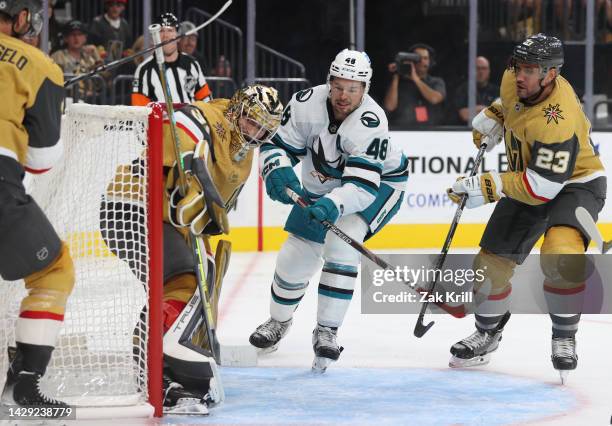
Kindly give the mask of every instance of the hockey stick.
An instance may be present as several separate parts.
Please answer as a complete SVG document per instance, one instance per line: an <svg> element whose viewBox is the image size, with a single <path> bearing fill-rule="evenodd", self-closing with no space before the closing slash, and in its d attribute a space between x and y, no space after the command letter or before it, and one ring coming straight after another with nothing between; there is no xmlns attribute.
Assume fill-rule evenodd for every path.
<svg viewBox="0 0 612 426"><path fill-rule="evenodd" d="M353 239L332 223L326 220L320 222L329 230L352 247L383 269L392 269L393 267L388 263L361 244ZM304 208L313 204L306 200L290 188L286 186L285 190L287 195L298 205ZM408 280L405 284L410 284Z"/></svg>
<svg viewBox="0 0 612 426"><path fill-rule="evenodd" d="M68 87L82 80L90 78L103 72L111 70L131 61L138 57L150 53L159 48L188 36L196 33L209 25L217 19L231 5L233 0L228 0L219 10L218 12L202 24L191 30L172 39L162 42L156 43L152 46L135 53L127 57L116 60L107 64L101 65L95 68L90 72L76 76L64 83L64 87Z"/></svg>
<svg viewBox="0 0 612 426"><path fill-rule="evenodd" d="M464 208L467 201L467 195L463 195L456 211L441 252L437 259L434 268L435 271L440 270L444 263ZM426 326L424 323L424 316L429 304L429 298L422 305L414 330L414 335L420 339L434 324L434 321L429 322ZM487 144L482 143L480 147L472 169L469 176L472 177L477 174L478 168L484 155ZM434 274L434 278L430 283L426 292L427 294L431 294L435 288L437 282L436 278L437 274Z"/></svg>
<svg viewBox="0 0 612 426"><path fill-rule="evenodd" d="M219 365L247 366L256 365L257 357L255 350L249 346L227 347L222 347L217 339L209 292L206 282L205 260L203 254L202 239L190 232L189 239L195 264L196 278L202 306L204 322L212 356ZM171 131L171 135L179 173L179 192L183 197L187 191L184 160L181 154L180 143L176 128L176 122L171 94L165 74L165 64L160 39L161 25L153 24L149 28L154 43L159 46L155 53L160 75Z"/></svg>
<svg viewBox="0 0 612 426"><path fill-rule="evenodd" d="M384 269L394 270L396 266L388 263L361 244L353 239L336 226L327 221L322 221L323 225L356 250L365 256L374 263ZM466 314L462 311L454 308L444 303L434 302L437 306L451 315L457 318L463 318ZM286 190L287 195L298 205L301 207L306 207L312 204L287 187ZM412 283L407 279L402 282L410 287L410 289L420 296L424 290L415 286L415 283Z"/></svg>
<svg viewBox="0 0 612 426"><path fill-rule="evenodd" d="M604 241L602 235L597 227L595 222L592 217L589 213L584 207L581 206L576 208L575 212L577 220L580 224L585 230L590 238L595 242L600 253L604 254L609 251L612 246L612 240L608 241Z"/></svg>

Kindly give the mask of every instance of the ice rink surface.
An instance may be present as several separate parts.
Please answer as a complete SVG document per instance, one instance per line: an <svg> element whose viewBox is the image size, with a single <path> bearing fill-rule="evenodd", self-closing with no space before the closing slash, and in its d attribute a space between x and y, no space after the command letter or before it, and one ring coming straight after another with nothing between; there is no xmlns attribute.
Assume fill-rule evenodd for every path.
<svg viewBox="0 0 612 426"><path fill-rule="evenodd" d="M310 371L312 360L311 332L315 324L318 276L311 280L310 286L295 315L293 326L276 353L261 357L257 368L222 368L221 373L225 385L226 403L213 409L208 417L164 417L162 423L183 424L310 424L445 425L609 425L612 412L612 374L610 370L612 341L612 316L594 315L584 316L577 336L579 361L578 369L570 374L568 383L561 387L558 373L552 368L550 357L551 322L547 315L513 315L505 329L500 347L488 365L474 369L460 370L447 368L450 345L473 332L473 318L456 319L446 315L427 315L426 320L436 320L433 328L420 340L412 335L416 315L363 315L360 311L360 293L358 287L337 341L345 348L339 361L331 366L324 375L313 375ZM247 344L250 332L269 317L270 286L277 253L233 253L222 293L219 326L220 341L226 344ZM541 283L517 283L512 285L541 285Z"/></svg>

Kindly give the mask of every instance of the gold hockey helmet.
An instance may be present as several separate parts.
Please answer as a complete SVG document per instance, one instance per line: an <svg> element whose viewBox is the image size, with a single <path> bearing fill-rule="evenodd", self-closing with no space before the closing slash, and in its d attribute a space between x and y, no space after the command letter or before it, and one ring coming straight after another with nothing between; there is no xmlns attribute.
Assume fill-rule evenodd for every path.
<svg viewBox="0 0 612 426"><path fill-rule="evenodd" d="M249 150L269 141L276 132L280 124L283 108L276 89L256 84L238 90L231 98L227 113L236 137L232 137L232 151L236 152L235 159L243 158Z"/></svg>

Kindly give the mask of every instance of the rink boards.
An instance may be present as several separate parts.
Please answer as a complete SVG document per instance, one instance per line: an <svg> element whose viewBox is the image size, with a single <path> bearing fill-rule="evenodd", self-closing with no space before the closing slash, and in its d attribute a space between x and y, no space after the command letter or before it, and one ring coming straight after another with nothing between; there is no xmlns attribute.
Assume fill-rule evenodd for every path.
<svg viewBox="0 0 612 426"><path fill-rule="evenodd" d="M389 225L369 242L368 246L375 249L396 248L417 248L438 247L442 245L455 210L454 206L444 191L459 176L468 174L477 151L472 142L471 132L433 132L391 132L393 143L401 148L410 160L410 175L402 207ZM261 233L261 249L266 250L278 250L287 235L282 228L291 207L269 200L263 188L263 204L259 206L257 170L258 161L254 161L251 175L239 198L237 209L230 214L231 236L234 250L250 251L258 249L258 234ZM453 241L453 247L476 247L488 218L493 210L493 205L471 210L465 210L461 219L461 224ZM598 132L592 134L594 146L598 149L604 165L612 169L612 133ZM505 170L507 164L503 146L499 145L487 153L481 166L481 171L492 170ZM599 225L604 235L612 235L612 204L608 203L600 215ZM261 226L259 228L257 210L261 207Z"/></svg>

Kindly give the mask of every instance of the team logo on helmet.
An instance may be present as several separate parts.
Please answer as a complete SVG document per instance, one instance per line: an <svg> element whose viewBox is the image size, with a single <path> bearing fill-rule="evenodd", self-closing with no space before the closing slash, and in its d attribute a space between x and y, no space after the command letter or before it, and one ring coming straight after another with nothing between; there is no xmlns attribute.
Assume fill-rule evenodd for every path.
<svg viewBox="0 0 612 426"><path fill-rule="evenodd" d="M360 120L364 126L368 127L369 128L374 128L379 126L380 124L380 120L376 114L370 111L366 111L361 115Z"/></svg>
<svg viewBox="0 0 612 426"><path fill-rule="evenodd" d="M560 119L564 120L565 118L560 114L564 111L560 110L560 106L558 103L555 105L549 104L548 107L545 107L541 110L544 111L544 115L547 120L547 124L548 124L552 121L554 121L557 125Z"/></svg>

